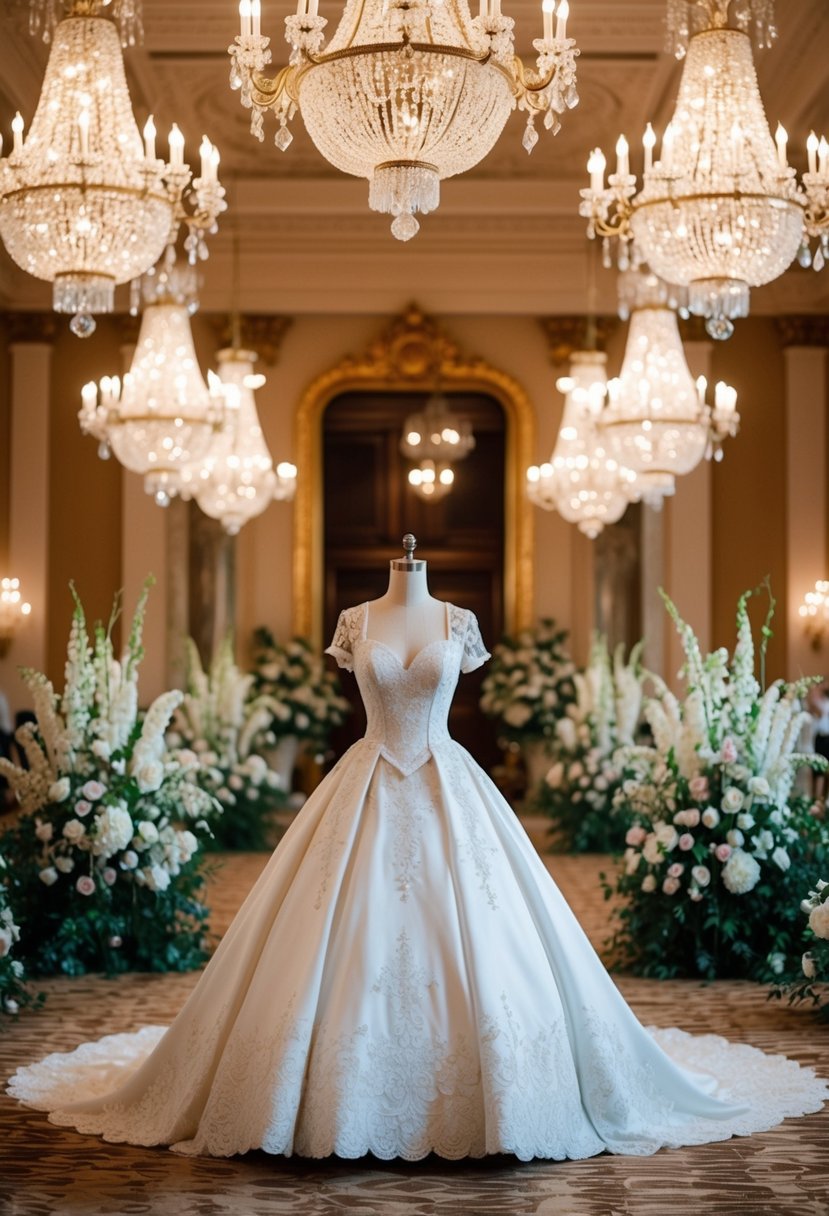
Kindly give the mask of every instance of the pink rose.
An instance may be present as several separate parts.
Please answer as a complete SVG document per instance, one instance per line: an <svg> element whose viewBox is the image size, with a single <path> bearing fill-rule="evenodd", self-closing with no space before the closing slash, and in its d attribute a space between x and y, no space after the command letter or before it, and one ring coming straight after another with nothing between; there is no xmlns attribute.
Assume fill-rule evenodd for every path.
<svg viewBox="0 0 829 1216"><path fill-rule="evenodd" d="M693 848L695 841L693 835L689 833L683 833L680 837L678 843L680 850L684 851L688 851Z"/></svg>
<svg viewBox="0 0 829 1216"><path fill-rule="evenodd" d="M121 937L117 935L112 935L108 940L108 944L111 948L116 949L121 947L123 943Z"/></svg>
<svg viewBox="0 0 829 1216"><path fill-rule="evenodd" d="M84 817L91 811L92 807L91 802L81 798L75 805L75 812L77 816Z"/></svg>
<svg viewBox="0 0 829 1216"><path fill-rule="evenodd" d="M93 894L95 890L95 882L89 875L83 875L77 879L75 886L78 892L85 896L89 896Z"/></svg>
<svg viewBox="0 0 829 1216"><path fill-rule="evenodd" d="M732 737L726 737L722 744L721 754L723 763L730 764L735 762L737 758L737 749Z"/></svg>
<svg viewBox="0 0 829 1216"><path fill-rule="evenodd" d="M112 886L115 882L117 878L117 873L115 869L111 867L106 867L102 872L102 876L103 880L107 885Z"/></svg>
<svg viewBox="0 0 829 1216"><path fill-rule="evenodd" d="M698 826L700 819L700 811L696 808L687 808L676 813L673 818L674 823L680 826L691 828Z"/></svg>
<svg viewBox="0 0 829 1216"><path fill-rule="evenodd" d="M691 796L698 801L706 801L709 795L709 789L708 778L704 775L696 775L689 783L689 788Z"/></svg>
<svg viewBox="0 0 829 1216"><path fill-rule="evenodd" d="M685 868L683 864L678 862L672 864L669 868L667 873L669 878L677 879L681 877Z"/></svg>
<svg viewBox="0 0 829 1216"><path fill-rule="evenodd" d="M645 829L639 825L634 825L628 829L625 837L625 841L628 846L637 847L643 843L647 834Z"/></svg>
<svg viewBox="0 0 829 1216"><path fill-rule="evenodd" d="M715 856L719 862L726 862L730 856L732 851L731 846L726 843L721 843L715 850Z"/></svg>
<svg viewBox="0 0 829 1216"><path fill-rule="evenodd" d="M92 802L96 801L101 799L106 791L106 788L99 782L95 780L90 780L84 784L81 791L85 798Z"/></svg>
<svg viewBox="0 0 829 1216"><path fill-rule="evenodd" d="M663 881L662 888L664 893L671 896L678 892L680 885L678 878L668 877Z"/></svg>

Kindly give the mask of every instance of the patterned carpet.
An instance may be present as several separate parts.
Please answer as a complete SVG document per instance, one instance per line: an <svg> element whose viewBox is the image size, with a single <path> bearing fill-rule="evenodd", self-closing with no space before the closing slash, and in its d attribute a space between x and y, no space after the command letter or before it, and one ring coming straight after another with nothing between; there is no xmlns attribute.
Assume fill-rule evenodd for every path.
<svg viewBox="0 0 829 1216"><path fill-rule="evenodd" d="M353 1216L661 1216L783 1216L829 1216L829 1110L747 1139L636 1158L604 1156L581 1162L520 1164L505 1157L454 1163L307 1162L271 1158L259 1153L233 1160L185 1159L163 1150L109 1145L48 1124L45 1117L1 1096L0 1101L0 1212L5 1216L116 1216L325 1216L341 1212ZM643 1022L720 1034L815 1065L821 1074L829 1077L829 1028L818 1025L811 1014L767 1003L764 991L746 983L651 982L620 976L619 986ZM171 1020L196 980L192 975L70 979L44 983L49 999L44 1011L23 1018L0 1036L0 1076L6 1078L16 1065L104 1034ZM609 915L596 878L604 859L551 857L547 864L596 945L606 936ZM230 857L213 883L214 928L222 932L265 862L261 855Z"/></svg>

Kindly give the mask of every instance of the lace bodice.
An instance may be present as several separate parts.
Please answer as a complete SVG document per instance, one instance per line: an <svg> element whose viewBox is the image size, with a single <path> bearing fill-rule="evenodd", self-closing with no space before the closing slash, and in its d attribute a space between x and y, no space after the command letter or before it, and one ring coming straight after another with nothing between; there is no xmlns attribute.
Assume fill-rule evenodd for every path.
<svg viewBox="0 0 829 1216"><path fill-rule="evenodd" d="M429 759L435 746L450 739L447 720L459 673L473 671L489 658L474 613L450 604L446 604L446 635L426 645L407 667L385 643L366 636L369 605L363 604L341 612L332 642L325 652L336 658L339 666L355 672L367 715L365 742L375 745L386 759L405 775L412 773Z"/></svg>

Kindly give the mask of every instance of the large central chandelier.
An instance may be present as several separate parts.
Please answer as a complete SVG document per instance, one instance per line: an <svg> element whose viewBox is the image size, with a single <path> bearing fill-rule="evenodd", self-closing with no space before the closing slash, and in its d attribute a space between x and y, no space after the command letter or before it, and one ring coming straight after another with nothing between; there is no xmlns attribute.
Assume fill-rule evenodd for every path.
<svg viewBox="0 0 829 1216"><path fill-rule="evenodd" d="M722 340L733 333L733 319L748 315L750 289L778 278L800 252L805 265L811 260L807 237L820 238L814 266L822 269L829 244L829 145L809 136L809 168L800 185L787 162L787 134L780 125L773 140L764 112L752 56L750 30L753 26L762 45L767 45L774 33L771 21L772 0L671 0L669 26L675 36L677 53L685 59L675 111L663 136L659 161L653 159L657 138L650 123L645 133L643 185L637 194L637 178L629 172L629 146L623 135L618 141L616 170L604 186L605 156L595 148L588 163L592 183L582 194L581 214L588 218L590 237L621 238L620 267L628 260L626 245L632 239L651 268L665 280L688 287L690 312L705 317L709 335Z"/></svg>
<svg viewBox="0 0 829 1216"><path fill-rule="evenodd" d="M231 87L241 90L242 105L252 110L251 129L261 141L265 111L272 109L278 121L275 142L284 151L292 140L288 122L299 108L308 131L320 154L341 171L370 180L369 207L393 216L392 234L408 241L419 229L416 213L426 214L439 206L439 180L470 170L492 149L515 105L529 114L523 144L530 152L538 137L534 124L538 116L554 134L559 128L558 116L578 103L575 75L576 42L566 36L569 0L543 0L543 37L532 43L538 54L535 70L526 70L513 51L513 20L500 14L500 0L481 0L480 15L472 17L466 0L348 0L337 29L323 50L325 20L317 14L317 0L299 0L297 14L285 18L286 38L291 47L290 63L272 78L263 74L271 59L270 40L260 34L260 0L240 0L241 32L231 47Z"/></svg>
<svg viewBox="0 0 829 1216"><path fill-rule="evenodd" d="M192 467L203 461L223 420L224 399L220 380L210 372L211 388L204 382L195 353L189 317L195 306L195 273L192 267L177 267L172 249L162 270L146 275L142 285L145 304L138 340L129 372L123 377L106 377L98 384L85 384L79 416L82 430L100 440L99 455L108 457L110 449L124 467L143 476L145 488L160 506L167 506L174 495L190 493Z"/></svg>
<svg viewBox="0 0 829 1216"><path fill-rule="evenodd" d="M232 347L218 352L219 377L224 387L225 416L222 424L202 465L191 468L190 492L205 514L220 521L226 532L234 536L246 522L263 512L275 500L288 501L295 495L297 467L288 462L280 462L275 469L261 427L253 391L264 384L265 378L253 370L257 357L254 352Z"/></svg>
<svg viewBox="0 0 829 1216"><path fill-rule="evenodd" d="M706 402L707 384L704 377L693 380L680 339L676 309L682 302L682 293L653 274L645 271L628 271L620 276L619 291L620 314L631 318L620 376L608 384L608 403L601 417L601 428L609 450L619 462L635 474L640 495L652 503L674 492L675 477L689 473L705 455L721 455L721 443L727 436L736 434L739 423L735 391L724 384L717 384L713 409Z"/></svg>
<svg viewBox="0 0 829 1216"><path fill-rule="evenodd" d="M636 493L636 476L620 464L608 450L599 427L607 392L606 354L595 350L573 352L569 376L559 378L555 386L566 396L561 424L551 460L540 466L530 466L526 473L526 490L530 501L546 510L555 510L591 539L595 539L606 525L617 522Z"/></svg>
<svg viewBox="0 0 829 1216"><path fill-rule="evenodd" d="M108 0L65 0L65 14L52 31L52 47L36 112L25 138L23 117L18 113L12 123L13 145L0 162L0 235L12 259L30 275L53 283L53 306L56 312L73 314L71 329L79 336L88 336L95 328L93 314L112 312L115 286L140 276L156 262L183 219L190 223L194 257L223 207L223 190L217 181L218 153L208 142L202 145L201 175L191 183L191 171L184 161L184 139L175 124L169 136L169 161L156 154L156 130L151 116L140 136L128 93L118 28L104 13L114 11L126 42L135 39L139 0L117 0L110 10ZM34 18L45 18L45 36L49 35L55 0L32 0Z"/></svg>

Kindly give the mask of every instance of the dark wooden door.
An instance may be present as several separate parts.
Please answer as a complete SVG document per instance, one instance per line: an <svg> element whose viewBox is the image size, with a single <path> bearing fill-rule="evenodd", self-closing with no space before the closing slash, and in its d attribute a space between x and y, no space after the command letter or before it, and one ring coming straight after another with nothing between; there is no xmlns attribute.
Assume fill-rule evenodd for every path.
<svg viewBox="0 0 829 1216"><path fill-rule="evenodd" d="M410 465L398 450L405 417L424 405L427 394L348 393L337 397L327 408L324 420L324 623L327 638L331 636L341 609L381 596L388 586L389 560L402 555L401 537L411 531L418 539L417 555L428 561L429 587L434 596L472 610L479 620L485 643L491 648L503 631L504 468L505 421L498 401L483 394L450 394L450 409L471 422L477 446L455 469L456 477L452 491L438 503L423 502L410 487L407 476ZM485 667L460 679L450 719L450 733L488 769L499 759L495 726L481 715L478 704ZM364 733L365 717L354 679L345 674L342 686L356 710L332 742L338 754Z"/></svg>

